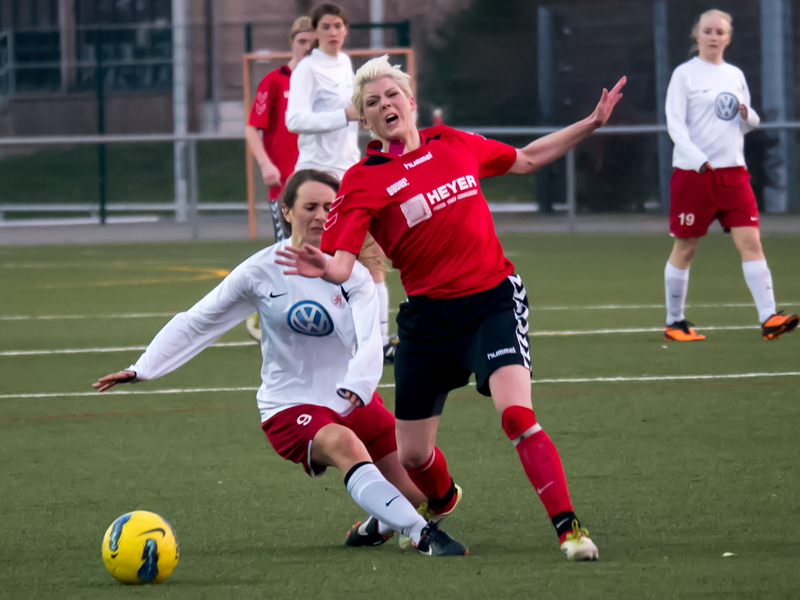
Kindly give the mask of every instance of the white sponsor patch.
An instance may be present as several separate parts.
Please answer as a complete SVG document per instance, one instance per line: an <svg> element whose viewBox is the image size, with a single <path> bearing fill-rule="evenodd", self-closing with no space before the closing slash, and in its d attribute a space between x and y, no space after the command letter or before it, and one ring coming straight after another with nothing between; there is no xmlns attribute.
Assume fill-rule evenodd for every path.
<svg viewBox="0 0 800 600"><path fill-rule="evenodd" d="M412 227L432 217L432 212L425 199L422 194L419 194L400 204L400 207L406 219L408 226Z"/></svg>
<svg viewBox="0 0 800 600"><path fill-rule="evenodd" d="M432 159L432 153L429 151L428 153L412 162L408 163L404 163L404 168L407 170L411 169L419 165Z"/></svg>
<svg viewBox="0 0 800 600"><path fill-rule="evenodd" d="M398 192L404 188L410 185L407 179L404 177L386 188L387 192L390 197L395 195Z"/></svg>

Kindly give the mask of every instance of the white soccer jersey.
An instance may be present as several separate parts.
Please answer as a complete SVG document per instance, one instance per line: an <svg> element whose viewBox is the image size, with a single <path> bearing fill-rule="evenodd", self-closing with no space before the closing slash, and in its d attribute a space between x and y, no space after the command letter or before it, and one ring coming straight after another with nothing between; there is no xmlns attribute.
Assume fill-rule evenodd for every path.
<svg viewBox="0 0 800 600"><path fill-rule="evenodd" d="M130 369L136 372L138 381L154 379L177 369L210 345L221 335L243 321L257 309L262 333L261 349L263 358L262 383L257 393L258 405L263 422L285 408L305 404L325 406L345 416L353 406L338 394L338 390L348 390L357 394L365 403L369 403L382 374L383 357L379 324L379 302L372 279L364 266L356 262L349 280L340 286L314 278L283 274L284 267L275 264L276 250L284 248L290 241L284 241L256 253L233 270L217 287L190 309L175 316L156 336L138 360Z"/></svg>
<svg viewBox="0 0 800 600"><path fill-rule="evenodd" d="M749 91L744 75L740 69L727 63L716 65L696 57L676 67L668 87L666 101L666 115L669 134L675 145L673 153L673 167L685 170L699 170L706 161L714 168L745 166L744 153L744 134L758 126L760 118L750 105L751 100ZM747 121L742 120L738 109L739 103L748 107Z"/></svg>
<svg viewBox="0 0 800 600"><path fill-rule="evenodd" d="M315 48L311 54L300 61L291 76L289 98L286 113L286 123L289 130L299 134L298 143L299 155L295 170L311 168L331 173L341 179L345 171L361 159L358 144L358 122L348 122L345 112L346 107L352 102L354 74L349 56L341 52L334 58Z"/></svg>

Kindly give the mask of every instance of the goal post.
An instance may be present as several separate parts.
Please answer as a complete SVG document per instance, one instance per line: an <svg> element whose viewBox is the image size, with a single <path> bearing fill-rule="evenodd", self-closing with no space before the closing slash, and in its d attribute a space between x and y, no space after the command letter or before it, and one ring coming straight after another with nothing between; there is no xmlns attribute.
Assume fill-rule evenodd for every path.
<svg viewBox="0 0 800 600"><path fill-rule="evenodd" d="M269 72L282 66L291 60L291 52L252 52L243 55L243 95L245 124L248 122L256 91L260 82ZM388 55L392 64L399 64L410 75L412 90L416 96L416 67L414 50L410 48L371 48L367 49L352 49L344 51L352 60L354 71L367 61L377 56ZM263 186L258 177L251 150L245 141L249 239L256 239L257 233L256 198L258 189ZM266 198L265 192L260 193Z"/></svg>

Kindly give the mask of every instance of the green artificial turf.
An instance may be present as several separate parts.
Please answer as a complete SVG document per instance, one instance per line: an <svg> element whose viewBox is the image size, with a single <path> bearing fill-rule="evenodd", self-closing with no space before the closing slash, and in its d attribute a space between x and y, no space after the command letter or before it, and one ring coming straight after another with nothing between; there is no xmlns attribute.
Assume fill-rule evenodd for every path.
<svg viewBox="0 0 800 600"><path fill-rule="evenodd" d="M258 242L235 242L0 248L0 435L0 598L388 598L611 598L795 598L800 595L797 454L800 419L800 376L694 380L674 376L800 372L800 332L771 343L761 340L757 329L711 330L705 343L665 344L659 332L551 336L540 333L663 326L663 268L671 242L666 236L507 235L502 241L526 284L530 299L534 380L661 376L667 380L534 383L534 406L539 420L560 450L577 512L601 551L599 563L568 565L560 554L552 528L489 401L468 387L451 394L437 440L466 496L444 528L470 546L467 558L435 559L402 553L393 541L379 549L345 549L345 532L362 515L334 471L315 481L273 453L261 431L253 391L125 395L56 396L47 394L90 392L94 379L136 361L139 351L9 356L8 351L126 347L146 344L174 312L186 309L216 284L223 273L261 247ZM100 546L104 532L117 516L134 509L154 510L172 523L181 543L181 560L171 577L159 587L131 588L116 584L102 565ZM698 326L757 326L754 308L717 306L751 301L731 239L720 234L704 239L692 269L689 304L715 304L686 311ZM253 345L209 349L181 369L157 381L116 388L125 391L257 387L261 355ZM778 297L795 313L800 307L800 237L770 236L764 239ZM393 407L392 372L387 368L380 392ZM404 297L396 272L389 276L394 306ZM242 325L224 336L222 341L245 341ZM7 319L7 317L87 316L80 319ZM588 307L637 305L626 310ZM46 394L41 397L7 398L16 394ZM130 313L161 315L131 318Z"/></svg>

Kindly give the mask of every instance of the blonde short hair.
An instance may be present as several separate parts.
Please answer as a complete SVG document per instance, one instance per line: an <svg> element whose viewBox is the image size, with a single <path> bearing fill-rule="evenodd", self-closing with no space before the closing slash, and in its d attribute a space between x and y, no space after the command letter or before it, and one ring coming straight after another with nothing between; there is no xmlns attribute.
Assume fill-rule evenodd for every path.
<svg viewBox="0 0 800 600"><path fill-rule="evenodd" d="M370 60L357 70L354 79L354 89L352 101L360 119L364 117L364 98L363 89L366 84L375 82L385 77L391 78L398 86L406 97L411 98L413 94L411 87L411 76L401 70L400 65L390 65L388 54Z"/></svg>
<svg viewBox="0 0 800 600"><path fill-rule="evenodd" d="M290 33L290 41L294 42L294 39L298 34L311 32L313 31L311 18L307 16L301 16L295 20L291 28Z"/></svg>
<svg viewBox="0 0 800 600"><path fill-rule="evenodd" d="M729 30L729 37L732 38L733 30L733 19L731 14L717 9L711 9L699 15L692 27L691 34L691 38L694 43L690 49L690 54L695 55L699 52L699 47L696 41L696 37L699 31L700 22L704 16L717 16L728 22Z"/></svg>

